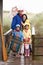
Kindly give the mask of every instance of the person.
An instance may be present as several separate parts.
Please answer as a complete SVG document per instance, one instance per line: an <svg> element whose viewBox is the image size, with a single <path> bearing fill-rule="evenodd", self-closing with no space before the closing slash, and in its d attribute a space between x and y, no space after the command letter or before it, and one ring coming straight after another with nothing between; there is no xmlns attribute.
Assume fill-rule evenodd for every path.
<svg viewBox="0 0 43 65"><path fill-rule="evenodd" d="M11 29L14 30L15 29L17 24L21 25L19 26L23 25L23 24L22 20L18 14L18 8L16 7L12 9L13 14L12 12L13 16L13 17L11 25Z"/></svg>
<svg viewBox="0 0 43 65"><path fill-rule="evenodd" d="M23 40L23 33L20 28L20 26L21 25L17 24L15 29L13 33L12 31L12 33L15 39L15 37L21 38L20 39L22 43Z"/></svg>
<svg viewBox="0 0 43 65"><path fill-rule="evenodd" d="M24 26L25 27L23 31L24 39L24 50L25 56L29 56L30 55L30 51L29 47L31 39L31 31L29 27L29 23L26 22Z"/></svg>
<svg viewBox="0 0 43 65"><path fill-rule="evenodd" d="M23 14L22 19L22 20L24 24L27 23L29 24L29 28L31 29L30 23L29 19L28 19L26 14ZM32 44L29 45L30 53L31 55L32 52ZM29 41L32 42L32 41L33 40ZM23 28L24 30L24 25Z"/></svg>
<svg viewBox="0 0 43 65"><path fill-rule="evenodd" d="M28 19L26 14L23 14L22 17L23 24L28 23L29 25L29 29L30 27L30 23L29 19ZM24 27L23 26L23 28L24 28Z"/></svg>
<svg viewBox="0 0 43 65"><path fill-rule="evenodd" d="M22 16L24 12L24 10L18 10L18 13L22 20Z"/></svg>
<svg viewBox="0 0 43 65"><path fill-rule="evenodd" d="M9 47L9 51L11 48L14 52L15 50L18 55L18 53L23 41L23 33L20 29L20 25L18 24L17 24L15 30L12 32L13 38ZM16 45L16 46L15 47L15 45Z"/></svg>
<svg viewBox="0 0 43 65"><path fill-rule="evenodd" d="M28 23L29 25L29 29L30 27L30 23L29 19L28 19L26 14L23 14L22 17L23 24L25 25L25 23ZM24 54L24 44L22 44L21 53L22 54ZM29 45L30 50L31 52L31 45ZM22 30L24 30L24 26L22 26Z"/></svg>

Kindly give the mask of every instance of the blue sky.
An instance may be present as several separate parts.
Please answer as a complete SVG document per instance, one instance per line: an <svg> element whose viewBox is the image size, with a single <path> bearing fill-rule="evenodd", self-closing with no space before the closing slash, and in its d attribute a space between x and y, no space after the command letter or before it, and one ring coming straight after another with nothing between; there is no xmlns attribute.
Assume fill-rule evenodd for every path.
<svg viewBox="0 0 43 65"><path fill-rule="evenodd" d="M17 6L19 10L20 9L23 9L29 11L27 12L38 13L43 12L43 0L3 0L3 10L10 11L12 7Z"/></svg>

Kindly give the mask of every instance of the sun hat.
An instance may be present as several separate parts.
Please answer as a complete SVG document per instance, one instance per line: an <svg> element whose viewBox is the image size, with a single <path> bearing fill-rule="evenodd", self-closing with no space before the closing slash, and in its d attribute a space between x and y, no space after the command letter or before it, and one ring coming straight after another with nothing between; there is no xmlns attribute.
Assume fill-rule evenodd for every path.
<svg viewBox="0 0 43 65"><path fill-rule="evenodd" d="M20 27L19 23L18 25L17 23L16 27Z"/></svg>

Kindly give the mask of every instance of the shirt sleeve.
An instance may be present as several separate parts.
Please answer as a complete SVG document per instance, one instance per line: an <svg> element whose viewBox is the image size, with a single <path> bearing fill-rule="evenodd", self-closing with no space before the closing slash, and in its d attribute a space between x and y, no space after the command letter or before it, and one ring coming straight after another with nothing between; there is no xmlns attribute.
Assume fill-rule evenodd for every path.
<svg viewBox="0 0 43 65"><path fill-rule="evenodd" d="M15 18L13 18L11 25L11 29L13 29L14 30L16 22Z"/></svg>
<svg viewBox="0 0 43 65"><path fill-rule="evenodd" d="M17 19L15 20L17 20L17 24L21 24L22 20L20 17L20 16L17 15Z"/></svg>

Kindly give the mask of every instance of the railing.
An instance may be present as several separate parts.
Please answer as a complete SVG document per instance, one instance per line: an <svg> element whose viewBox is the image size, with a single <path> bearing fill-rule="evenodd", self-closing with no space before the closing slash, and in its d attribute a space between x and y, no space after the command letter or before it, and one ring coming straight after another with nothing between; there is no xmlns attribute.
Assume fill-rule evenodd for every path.
<svg viewBox="0 0 43 65"><path fill-rule="evenodd" d="M8 47L11 41L12 37L12 29L8 30L5 34L4 32L4 36L5 46L7 50L8 48Z"/></svg>
<svg viewBox="0 0 43 65"><path fill-rule="evenodd" d="M34 61L35 57L35 56L39 56L38 57L43 56L43 36L39 36L35 35L33 36L32 37L32 58ZM42 57L42 58L43 58L43 57Z"/></svg>
<svg viewBox="0 0 43 65"><path fill-rule="evenodd" d="M37 56L43 56L43 52L42 54L43 50L43 36L32 35L32 58L34 61L36 55ZM12 29L10 29L10 30L5 33L4 34L5 42L5 46L7 49L11 41L12 37ZM41 50L42 50L42 51L41 52Z"/></svg>

